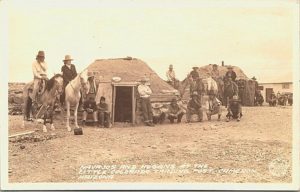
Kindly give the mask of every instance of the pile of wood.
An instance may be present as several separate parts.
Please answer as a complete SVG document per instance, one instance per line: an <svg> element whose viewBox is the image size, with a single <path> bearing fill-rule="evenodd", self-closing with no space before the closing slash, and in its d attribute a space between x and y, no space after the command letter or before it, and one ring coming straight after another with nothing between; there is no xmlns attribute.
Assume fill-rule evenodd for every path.
<svg viewBox="0 0 300 192"><path fill-rule="evenodd" d="M22 114L23 96L23 88L25 84L23 83L9 83L8 98L8 111L9 115L18 115Z"/></svg>

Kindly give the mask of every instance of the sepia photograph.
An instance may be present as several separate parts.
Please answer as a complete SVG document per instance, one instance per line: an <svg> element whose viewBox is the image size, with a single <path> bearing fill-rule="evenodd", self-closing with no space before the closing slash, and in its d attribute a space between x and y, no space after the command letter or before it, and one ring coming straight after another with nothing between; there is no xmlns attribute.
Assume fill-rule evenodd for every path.
<svg viewBox="0 0 300 192"><path fill-rule="evenodd" d="M299 190L299 84L300 80L299 55L299 0L187 0L111 0L50 0L0 0L2 32L1 63L3 63L1 101L1 189L28 189L33 190L70 189L93 190L124 189L136 190L145 189L241 190L248 189Z"/></svg>

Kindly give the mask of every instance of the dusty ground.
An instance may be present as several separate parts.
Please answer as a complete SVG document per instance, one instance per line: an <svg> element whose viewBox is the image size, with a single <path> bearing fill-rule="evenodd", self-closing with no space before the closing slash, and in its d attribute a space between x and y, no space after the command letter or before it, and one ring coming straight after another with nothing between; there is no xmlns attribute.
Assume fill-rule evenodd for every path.
<svg viewBox="0 0 300 192"><path fill-rule="evenodd" d="M85 127L83 136L76 136L71 133L67 132L61 121L56 121L56 130L44 134L39 131L34 133L35 140L25 139L18 142L12 139L9 143L9 182L113 182L117 181L128 182L251 182L259 183L264 182L291 182L292 122L292 107L268 107L243 107L244 116L240 122L225 122L224 117L222 121L218 122L215 117L209 122L187 124L183 123L174 125L166 124L154 127L134 127L99 129L91 127ZM10 134L42 128L40 124L26 123L26 129L21 129L21 116L9 116L9 130ZM97 167L88 167L88 165L100 165ZM26 147L22 150L20 146ZM96 172L87 172L92 170Z"/></svg>

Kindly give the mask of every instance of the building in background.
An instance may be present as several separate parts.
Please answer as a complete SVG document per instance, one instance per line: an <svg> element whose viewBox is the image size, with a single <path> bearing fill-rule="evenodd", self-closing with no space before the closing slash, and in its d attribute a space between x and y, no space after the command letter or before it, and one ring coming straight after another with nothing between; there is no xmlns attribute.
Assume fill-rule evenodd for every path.
<svg viewBox="0 0 300 192"><path fill-rule="evenodd" d="M292 94L293 92L293 83L291 82L277 82L275 83L259 83L259 88L262 92L262 94L264 98L265 102L268 102L272 92L273 90L276 96L278 92L281 94Z"/></svg>

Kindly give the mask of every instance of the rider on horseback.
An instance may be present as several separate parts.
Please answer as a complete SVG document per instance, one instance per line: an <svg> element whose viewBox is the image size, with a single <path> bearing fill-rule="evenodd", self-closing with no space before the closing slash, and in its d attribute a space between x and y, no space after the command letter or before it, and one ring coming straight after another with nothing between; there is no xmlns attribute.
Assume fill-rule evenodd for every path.
<svg viewBox="0 0 300 192"><path fill-rule="evenodd" d="M32 65L32 69L34 77L33 84L32 100L33 104L36 104L37 102L37 91L45 88L45 80L48 79L47 76L47 63L43 60L45 59L45 55L44 51L39 51L37 57L36 55L36 60Z"/></svg>

